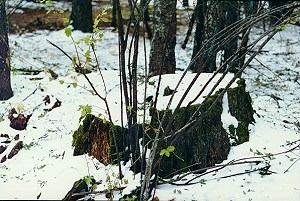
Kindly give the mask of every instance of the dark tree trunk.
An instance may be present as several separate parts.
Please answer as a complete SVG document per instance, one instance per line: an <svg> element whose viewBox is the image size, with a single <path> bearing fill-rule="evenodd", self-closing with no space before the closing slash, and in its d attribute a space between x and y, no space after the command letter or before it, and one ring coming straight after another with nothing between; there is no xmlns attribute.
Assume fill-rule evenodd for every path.
<svg viewBox="0 0 300 201"><path fill-rule="evenodd" d="M217 33L224 28L224 13L223 2L215 0L210 1L204 0L197 0L198 10L198 15L196 31L194 43L195 47L194 46L193 54L192 58L196 58L194 65L190 68L195 72L200 71L210 73L216 70L216 54L220 49L219 45L218 45L220 41L217 37ZM201 52L198 51L202 48Z"/></svg>
<svg viewBox="0 0 300 201"><path fill-rule="evenodd" d="M175 56L176 34L176 6L177 0L154 0L155 14L156 19L154 25L154 32L152 41L151 46L149 66L149 70L152 75L164 74L169 73L175 73L176 65Z"/></svg>
<svg viewBox="0 0 300 201"><path fill-rule="evenodd" d="M84 32L92 32L93 30L92 11L92 3L91 5L92 0L73 0L72 3L72 11L71 16L72 24L75 30L80 30Z"/></svg>
<svg viewBox="0 0 300 201"><path fill-rule="evenodd" d="M141 3L141 9L144 9L143 18L143 19L145 25L146 31L148 35L148 38L151 39L152 39L153 36L152 33L151 27L149 25L150 20L148 8L149 7L146 0L141 0L140 5Z"/></svg>
<svg viewBox="0 0 300 201"><path fill-rule="evenodd" d="M112 19L111 26L115 28L117 27L117 18L116 20L117 13L116 2L117 4L116 0L112 0L112 6L113 4L112 11Z"/></svg>
<svg viewBox="0 0 300 201"><path fill-rule="evenodd" d="M13 95L10 78L10 60L9 54L8 33L8 28L6 15L5 4L5 0L0 0L0 100L6 100L12 97Z"/></svg>
<svg viewBox="0 0 300 201"><path fill-rule="evenodd" d="M247 51L247 47L249 39L249 33L251 32L244 31L242 34L242 40L240 46L242 48L244 48L244 50L240 51L238 57L241 58L237 60L236 63L237 68L241 67L244 65L245 59L245 55ZM258 6L258 2L252 1L244 1L243 4L245 15L247 17L251 16L253 14L257 11Z"/></svg>
<svg viewBox="0 0 300 201"><path fill-rule="evenodd" d="M192 56L192 60L193 59L198 56L197 55L202 45L204 34L204 27L205 17L206 1L204 0L197 0L197 4L194 13L196 24L196 29L194 39L194 44ZM195 61L191 67L191 70L196 71L200 68L199 65L200 63L199 58L195 60Z"/></svg>
<svg viewBox="0 0 300 201"><path fill-rule="evenodd" d="M239 18L238 1L227 1L224 3L225 11L226 27L230 26L232 24L238 20ZM225 61L236 52L238 45L238 36L237 36L231 40L224 48L224 61ZM224 71L227 67L229 68L229 72L235 73L237 72L239 67L241 67L237 60L236 62L232 62L228 63L228 66L224 66ZM229 35L231 33L230 31Z"/></svg>
<svg viewBox="0 0 300 201"><path fill-rule="evenodd" d="M203 73L204 72L210 73L215 71L216 69L216 55L220 48L218 44L220 40L217 40L216 34L224 28L223 15L223 2L215 0L213 1L207 1L207 6L205 19L204 28L205 26L204 37L204 41L203 41L206 45L205 44L204 54L203 58L200 59L200 65L202 69Z"/></svg>

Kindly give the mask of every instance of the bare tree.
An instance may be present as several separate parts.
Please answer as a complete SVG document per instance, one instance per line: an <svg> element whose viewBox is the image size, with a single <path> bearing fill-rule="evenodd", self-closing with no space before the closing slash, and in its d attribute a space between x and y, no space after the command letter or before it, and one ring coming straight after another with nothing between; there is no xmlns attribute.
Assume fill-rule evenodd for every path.
<svg viewBox="0 0 300 201"><path fill-rule="evenodd" d="M0 100L6 100L12 97L13 95L10 78L10 58L9 54L8 33L8 27L6 15L5 4L5 0L0 0Z"/></svg>

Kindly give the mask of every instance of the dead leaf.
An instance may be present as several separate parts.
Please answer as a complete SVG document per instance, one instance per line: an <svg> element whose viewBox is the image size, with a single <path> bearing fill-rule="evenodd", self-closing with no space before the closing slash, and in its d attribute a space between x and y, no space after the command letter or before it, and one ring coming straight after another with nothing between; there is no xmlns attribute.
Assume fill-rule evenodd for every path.
<svg viewBox="0 0 300 201"><path fill-rule="evenodd" d="M48 94L43 100L45 105L50 104L50 96Z"/></svg>
<svg viewBox="0 0 300 201"><path fill-rule="evenodd" d="M14 140L19 140L19 134L17 134L14 138Z"/></svg>
<svg viewBox="0 0 300 201"><path fill-rule="evenodd" d="M11 127L17 130L24 130L27 126L27 124L29 120L32 115L33 114L27 115L27 117L26 118L24 114L18 114L15 108L12 108L9 113L8 118L9 119L11 123L10 122L10 127Z"/></svg>
<svg viewBox="0 0 300 201"><path fill-rule="evenodd" d="M16 155L23 147L23 141L19 141L13 148L9 154L8 155L8 159L10 159Z"/></svg>
<svg viewBox="0 0 300 201"><path fill-rule="evenodd" d="M0 145L0 154L2 154L7 148L7 146Z"/></svg>
<svg viewBox="0 0 300 201"><path fill-rule="evenodd" d="M4 155L1 160L0 163L2 163L6 161L7 160L6 155Z"/></svg>

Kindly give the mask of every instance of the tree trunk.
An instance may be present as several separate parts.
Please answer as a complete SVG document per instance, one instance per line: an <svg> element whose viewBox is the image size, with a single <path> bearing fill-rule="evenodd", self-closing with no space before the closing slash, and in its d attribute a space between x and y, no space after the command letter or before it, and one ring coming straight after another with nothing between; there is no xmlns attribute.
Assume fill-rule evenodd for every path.
<svg viewBox="0 0 300 201"><path fill-rule="evenodd" d="M83 32L92 32L93 30L92 10L92 0L73 0L72 3L72 11L71 16L72 24L75 30L80 30Z"/></svg>
<svg viewBox="0 0 300 201"><path fill-rule="evenodd" d="M198 20L196 30L195 40L194 42L195 46L193 52L193 57L191 58L197 57L195 64L191 67L194 72L200 71L210 73L216 70L216 54L220 49L219 45L219 41L216 36L217 33L224 28L224 24L223 13L224 15L223 6L223 2L215 0L213 1L201 0L197 0L198 13ZM198 51L202 48L202 53ZM201 56L196 54L201 53Z"/></svg>
<svg viewBox="0 0 300 201"><path fill-rule="evenodd" d="M117 27L117 10L116 5L117 7L116 2L117 4L116 0L112 0L113 7L112 8L112 19L111 26L115 28Z"/></svg>
<svg viewBox="0 0 300 201"><path fill-rule="evenodd" d="M175 73L176 65L175 56L176 34L176 6L177 0L155 0L154 2L155 12L154 10L155 15L154 32L152 41L151 46L149 68L150 73L152 76L154 75L170 73Z"/></svg>
<svg viewBox="0 0 300 201"><path fill-rule="evenodd" d="M149 24L150 20L149 12L148 8L149 8L148 4L146 0L141 0L140 2L141 6L141 10L145 9L144 10L143 17L143 21L145 25L146 31L149 39L151 40L153 36L152 37L152 32L151 28Z"/></svg>
<svg viewBox="0 0 300 201"><path fill-rule="evenodd" d="M226 27L227 27L236 22L239 18L238 2L236 1L227 1L225 2L224 3L225 11ZM237 36L231 40L224 48L224 61L225 61L236 52L238 45L238 36ZM224 66L224 71L227 67L229 68L229 72L235 73L237 72L239 67L241 67L238 61L234 61L236 62L231 62L226 66ZM231 32L228 33L231 34Z"/></svg>
<svg viewBox="0 0 300 201"><path fill-rule="evenodd" d="M10 78L10 59L9 54L8 33L8 28L6 15L5 4L5 0L0 0L0 100L6 100L12 97L13 95Z"/></svg>
<svg viewBox="0 0 300 201"><path fill-rule="evenodd" d="M197 0L197 4L194 13L196 24L196 29L194 39L194 44L192 56L192 59L194 59L197 55L202 45L204 34L204 25L205 17L206 1L204 0ZM191 70L196 71L199 69L199 59L196 59L196 60L191 67Z"/></svg>

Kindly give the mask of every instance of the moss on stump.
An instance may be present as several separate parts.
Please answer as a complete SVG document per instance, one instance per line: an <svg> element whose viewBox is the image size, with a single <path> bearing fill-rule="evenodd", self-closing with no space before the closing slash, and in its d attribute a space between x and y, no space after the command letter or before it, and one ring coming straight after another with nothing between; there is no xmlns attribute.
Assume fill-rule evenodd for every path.
<svg viewBox="0 0 300 201"><path fill-rule="evenodd" d="M165 140L160 140L158 151L165 149L169 146L172 141L175 148L175 154L171 153L170 157L163 156L160 165L159 175L163 177L170 176L174 172L179 170L185 172L189 170L193 170L202 168L220 163L227 158L230 148L229 134L223 127L221 116L223 109L221 100L216 105L206 117L200 121L196 122L189 130L174 137L171 137ZM116 132L115 133L119 150L123 150L126 145L125 141L128 130L104 121L101 119L92 115L87 115L82 124L73 135L74 156L88 153L96 158L105 165L113 163L116 158L115 146L113 142L112 131ZM254 122L253 114L254 112L251 105L251 98L248 92L245 91L245 80L239 79L237 87L228 89L228 96L229 108L231 115L235 117L239 122L237 128L231 128L231 131L237 139L237 145L249 140L249 132L248 128L249 124ZM198 108L200 104L179 108L171 126L173 132L184 126L192 115ZM164 111L156 111L152 108L150 112L152 115L151 128L158 128L158 121L162 124L165 129L168 121L171 117L173 111L168 109L165 121L161 122L154 116L162 117ZM217 98L219 91L216 94L208 98L201 109L201 113L205 112ZM152 134L147 132L153 139L154 136L154 130ZM159 158L159 152L156 157ZM141 133L138 134L141 138Z"/></svg>
<svg viewBox="0 0 300 201"><path fill-rule="evenodd" d="M238 126L235 130L236 140L237 138L236 144L240 144L244 142L249 141L249 124L254 123L255 121L253 117L254 111L251 104L252 100L248 92L245 91L245 87L246 87L244 79L240 79L238 81L237 80L238 86L234 88L230 88L227 93L228 95L228 101L230 114L235 117L238 121Z"/></svg>

